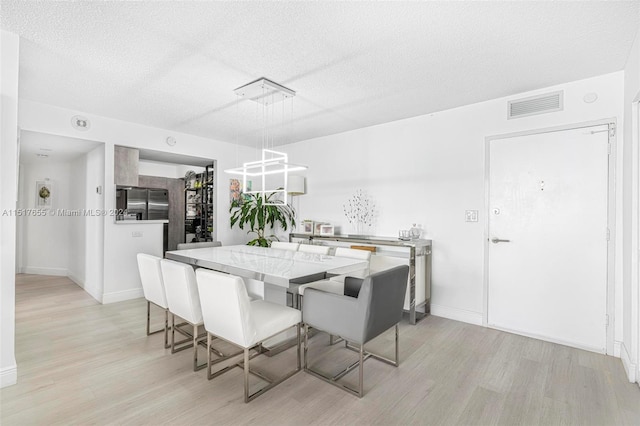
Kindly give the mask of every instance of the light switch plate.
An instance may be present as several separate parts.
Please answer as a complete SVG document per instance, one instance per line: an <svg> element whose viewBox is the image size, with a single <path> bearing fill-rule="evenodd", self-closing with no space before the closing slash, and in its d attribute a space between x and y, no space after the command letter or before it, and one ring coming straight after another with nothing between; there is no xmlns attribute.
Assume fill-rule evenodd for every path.
<svg viewBox="0 0 640 426"><path fill-rule="evenodd" d="M465 213L465 221L468 222L478 222L478 210L466 210Z"/></svg>

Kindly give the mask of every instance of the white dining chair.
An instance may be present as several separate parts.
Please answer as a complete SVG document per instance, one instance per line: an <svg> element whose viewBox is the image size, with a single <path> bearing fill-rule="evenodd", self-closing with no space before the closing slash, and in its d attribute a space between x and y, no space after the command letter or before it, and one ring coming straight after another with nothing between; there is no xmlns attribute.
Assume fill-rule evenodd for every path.
<svg viewBox="0 0 640 426"><path fill-rule="evenodd" d="M312 244L300 244L297 251L301 252L314 254L327 255L329 254L330 248L329 246L316 245Z"/></svg>
<svg viewBox="0 0 640 426"><path fill-rule="evenodd" d="M299 246L300 244L296 242L287 242L275 241L271 243L271 248L283 250L294 251L298 251Z"/></svg>
<svg viewBox="0 0 640 426"><path fill-rule="evenodd" d="M166 259L162 259L161 266L169 311L172 315L171 352L175 353L193 347L193 369L196 371L206 367L206 363L198 364L198 345L204 345L205 332L199 333L199 329L203 324L203 319L200 299L194 270L190 265ZM185 336L183 341L175 342L175 331ZM175 320L176 316L185 321L177 324ZM223 356L221 352L215 351L219 356ZM191 330L183 327L190 325ZM183 344L185 346L177 347Z"/></svg>
<svg viewBox="0 0 640 426"><path fill-rule="evenodd" d="M330 251L331 247L327 246L316 245L310 244L300 244L298 248L298 252L302 253L306 253L310 256L323 255L328 255ZM291 282L287 290L287 297L291 296L291 306L297 309L300 308L298 295L298 291L300 284Z"/></svg>
<svg viewBox="0 0 640 426"><path fill-rule="evenodd" d="M344 279L348 276L363 278L369 275L369 264L371 257L371 252L367 250L353 249L341 247L337 247L335 253L335 257L342 257L354 259L364 260L368 263L365 268L347 273L331 277L329 279L303 284L297 287L297 306L302 307L302 302L301 301L305 291L308 288L314 288L319 290L336 294L344 294Z"/></svg>
<svg viewBox="0 0 640 426"><path fill-rule="evenodd" d="M147 302L146 331L147 336L164 331L164 342L165 348L169 348L168 339L168 307L160 263L162 259L152 255L141 253L137 253L137 259L138 267L144 295ZM164 328L150 332L150 313L152 304L158 307L164 311L165 317Z"/></svg>
<svg viewBox="0 0 640 426"><path fill-rule="evenodd" d="M209 348L214 337L224 340L243 349L243 363L234 364L212 374L211 367L214 363L209 354L207 361L207 378L212 379L237 366L244 368L244 401L248 402L290 377L301 370L300 345L301 312L295 309L262 300L251 301L247 293L244 281L239 277L201 268L196 271L198 289L201 300L206 301L202 306L203 319L207 335L207 344ZM286 331L292 327L296 329L297 339L297 368L274 381L262 373L250 368L250 359L261 353L262 343L266 340ZM249 394L249 374L254 374L270 384L253 393ZM257 352L251 357L250 350Z"/></svg>

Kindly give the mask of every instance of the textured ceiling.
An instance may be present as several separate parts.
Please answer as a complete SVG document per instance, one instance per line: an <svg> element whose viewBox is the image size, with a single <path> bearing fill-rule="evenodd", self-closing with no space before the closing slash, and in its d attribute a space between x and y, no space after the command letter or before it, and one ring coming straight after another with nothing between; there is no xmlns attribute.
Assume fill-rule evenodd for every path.
<svg viewBox="0 0 640 426"><path fill-rule="evenodd" d="M274 145L321 136L446 109L623 69L640 24L640 1L617 2L167 2L36 2L21 0L2 0L1 19L2 28L20 35L20 98L216 139L255 145L260 135L257 104L249 101L237 102L233 90L263 75L298 92L292 108L278 106L271 116L274 123L285 114L284 125L273 131Z"/></svg>
<svg viewBox="0 0 640 426"><path fill-rule="evenodd" d="M22 131L20 138L20 164L41 164L53 162L57 163L68 162L72 161L100 145L100 143L79 139L28 131ZM46 155L46 157L42 157L38 155Z"/></svg>

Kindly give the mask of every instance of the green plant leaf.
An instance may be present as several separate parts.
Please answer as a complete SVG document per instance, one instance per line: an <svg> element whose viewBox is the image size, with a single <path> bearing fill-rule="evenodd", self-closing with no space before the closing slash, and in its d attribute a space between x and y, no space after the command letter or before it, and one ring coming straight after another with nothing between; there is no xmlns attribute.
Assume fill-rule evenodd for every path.
<svg viewBox="0 0 640 426"><path fill-rule="evenodd" d="M289 204L265 205L263 198L260 194L250 194L242 197L242 202L238 200L232 201L229 211L231 213L230 220L230 225L232 229L236 224L240 229L244 229L245 224L249 227L248 233L255 233L258 237L246 243L249 245L255 245L265 247L269 247L272 240L278 240L273 234L265 238L265 229L273 229L276 225L280 225L284 231L295 227L295 211ZM271 202L276 193L267 194L266 201Z"/></svg>

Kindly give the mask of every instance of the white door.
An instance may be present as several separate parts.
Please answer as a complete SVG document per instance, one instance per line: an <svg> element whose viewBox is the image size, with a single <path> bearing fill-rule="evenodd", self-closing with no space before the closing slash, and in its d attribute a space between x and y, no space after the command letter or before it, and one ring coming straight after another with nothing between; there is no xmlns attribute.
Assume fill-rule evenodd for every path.
<svg viewBox="0 0 640 426"><path fill-rule="evenodd" d="M608 125L544 133L489 141L489 213L488 272L488 325L526 335L599 352L606 353L607 262L608 138Z"/></svg>

